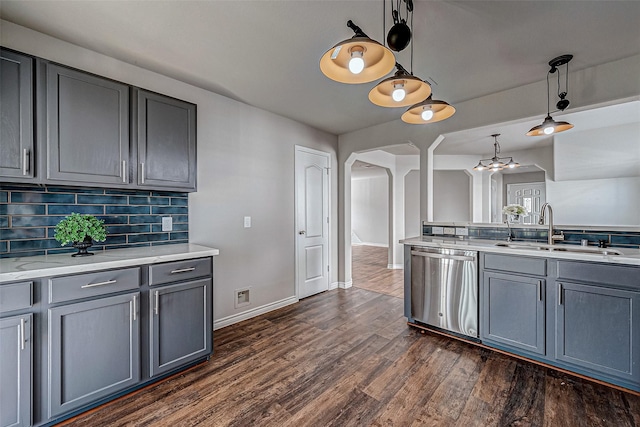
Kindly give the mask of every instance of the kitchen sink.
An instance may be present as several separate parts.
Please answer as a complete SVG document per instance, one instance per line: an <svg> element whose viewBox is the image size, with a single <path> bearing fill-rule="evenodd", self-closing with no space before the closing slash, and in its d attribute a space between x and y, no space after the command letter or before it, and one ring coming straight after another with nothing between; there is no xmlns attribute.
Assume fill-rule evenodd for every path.
<svg viewBox="0 0 640 427"><path fill-rule="evenodd" d="M497 242L494 246L523 250L545 251L554 252L564 252L577 253L601 255L623 255L621 251L609 248L601 248L577 246L562 245L555 246L543 244L524 243L504 242Z"/></svg>

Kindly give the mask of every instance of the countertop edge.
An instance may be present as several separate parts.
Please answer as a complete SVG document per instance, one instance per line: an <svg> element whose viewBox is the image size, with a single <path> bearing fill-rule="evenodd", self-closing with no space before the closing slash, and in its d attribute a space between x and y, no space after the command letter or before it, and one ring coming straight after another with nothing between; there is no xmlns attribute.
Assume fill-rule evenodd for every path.
<svg viewBox="0 0 640 427"><path fill-rule="evenodd" d="M507 254L552 259L593 262L623 265L631 265L640 266L640 251L636 250L639 254L629 255L612 255L590 254L566 252L556 252L550 253L542 251L536 251L524 249L519 249L495 246L496 241L489 240L485 241L471 240L447 240L428 237L415 237L401 240L400 244L430 247L436 247L452 249L481 251L485 252Z"/></svg>
<svg viewBox="0 0 640 427"><path fill-rule="evenodd" d="M185 260L203 257L219 255L219 249L193 244L179 244L154 247L115 249L95 254L94 256L80 259L72 258L69 253L44 256L0 259L0 283L34 279L46 277L81 273L85 272L152 264L173 261Z"/></svg>

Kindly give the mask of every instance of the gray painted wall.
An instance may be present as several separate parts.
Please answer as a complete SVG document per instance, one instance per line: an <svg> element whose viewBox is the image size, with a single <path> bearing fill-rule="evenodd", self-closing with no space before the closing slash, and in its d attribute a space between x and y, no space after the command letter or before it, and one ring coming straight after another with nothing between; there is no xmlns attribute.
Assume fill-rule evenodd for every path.
<svg viewBox="0 0 640 427"><path fill-rule="evenodd" d="M198 105L198 192L189 194L190 242L220 248L220 255L214 259L214 320L231 318L245 311L292 301L295 293L294 222L294 148L295 144L329 152L331 156L331 282L337 282L337 157L337 137L285 118L179 81L45 35L2 20L0 37L4 46L194 103ZM251 305L234 309L234 290L251 286ZM252 216L253 227L243 228L243 216Z"/></svg>
<svg viewBox="0 0 640 427"><path fill-rule="evenodd" d="M389 240L389 179L386 173L383 175L358 178L352 178L352 229L364 244L371 244L375 245L388 246Z"/></svg>
<svg viewBox="0 0 640 427"><path fill-rule="evenodd" d="M405 222L405 237L421 236L420 205L420 170L412 170L404 177L405 183L405 206L404 210Z"/></svg>
<svg viewBox="0 0 640 427"><path fill-rule="evenodd" d="M471 180L469 175L463 171L458 170L450 171L436 170L434 174L434 221L444 221L449 222L460 221L462 222L471 221Z"/></svg>

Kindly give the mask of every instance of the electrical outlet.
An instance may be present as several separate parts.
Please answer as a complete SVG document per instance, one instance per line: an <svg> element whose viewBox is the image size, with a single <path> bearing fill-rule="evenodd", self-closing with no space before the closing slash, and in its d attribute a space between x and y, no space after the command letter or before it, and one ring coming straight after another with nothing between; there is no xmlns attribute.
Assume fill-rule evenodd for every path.
<svg viewBox="0 0 640 427"><path fill-rule="evenodd" d="M162 217L162 231L172 231L172 217Z"/></svg>
<svg viewBox="0 0 640 427"><path fill-rule="evenodd" d="M459 236L468 236L468 229L465 227L456 227L455 230L455 234Z"/></svg>
<svg viewBox="0 0 640 427"><path fill-rule="evenodd" d="M244 228L251 228L251 217L249 216L245 216L244 219Z"/></svg>
<svg viewBox="0 0 640 427"><path fill-rule="evenodd" d="M436 235L440 235L444 234L444 228L442 227L441 227L436 226L432 227L432 234Z"/></svg>
<svg viewBox="0 0 640 427"><path fill-rule="evenodd" d="M452 227L444 227L443 232L446 235L455 235L456 229Z"/></svg>
<svg viewBox="0 0 640 427"><path fill-rule="evenodd" d="M245 306L250 305L250 288L246 288L244 289L238 289L235 291L235 295L236 295L234 304L235 308L237 308Z"/></svg>

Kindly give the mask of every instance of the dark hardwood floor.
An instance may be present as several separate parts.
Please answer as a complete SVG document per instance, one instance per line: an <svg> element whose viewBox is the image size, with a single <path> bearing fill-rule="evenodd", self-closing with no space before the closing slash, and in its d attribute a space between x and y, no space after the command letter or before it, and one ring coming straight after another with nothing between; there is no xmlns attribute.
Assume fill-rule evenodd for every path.
<svg viewBox="0 0 640 427"><path fill-rule="evenodd" d="M360 245L354 245L352 248L352 274L353 286L359 288L389 295L403 299L404 270L392 269L388 269L388 248Z"/></svg>
<svg viewBox="0 0 640 427"><path fill-rule="evenodd" d="M214 335L215 353L210 361L189 371L103 406L69 421L70 426L365 426L617 426L640 426L640 397L522 361L453 339L420 331L405 324L402 298L355 287L326 292L303 300L296 304L216 331Z"/></svg>

